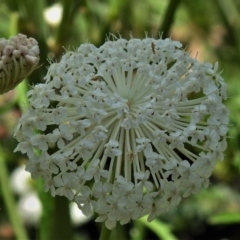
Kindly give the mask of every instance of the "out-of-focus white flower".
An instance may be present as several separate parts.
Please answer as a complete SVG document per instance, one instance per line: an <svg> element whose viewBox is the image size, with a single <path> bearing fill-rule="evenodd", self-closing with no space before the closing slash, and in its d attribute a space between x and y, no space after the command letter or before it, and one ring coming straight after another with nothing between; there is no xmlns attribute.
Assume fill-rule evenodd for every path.
<svg viewBox="0 0 240 240"><path fill-rule="evenodd" d="M41 215L42 209L41 203L36 193L32 192L21 196L18 203L18 208L20 215L24 222L25 223L31 225L35 225L37 224L39 220Z"/></svg>
<svg viewBox="0 0 240 240"><path fill-rule="evenodd" d="M203 186L208 186L208 181L217 159L223 160L223 152L226 148L226 136L228 129L228 111L223 102L227 97L225 82L219 74L217 64L200 63L181 48L181 43L177 41L150 38L125 40L121 39L109 40L99 48L91 44L83 44L74 52L66 52L59 63L52 63L45 78L46 82L35 86L28 94L30 107L22 116L15 131L15 136L20 143L15 150L27 154L29 158L26 168L31 173L33 178L42 177L45 182L45 190L51 190L52 195L63 195L77 203L79 208L88 216L93 210L100 215L95 221L104 222L109 229L115 228L117 222L123 224L149 214L149 222L158 215L179 204L182 198L199 192ZM46 129L51 129L51 133L46 133ZM36 156L35 149L41 154Z"/></svg>
<svg viewBox="0 0 240 240"><path fill-rule="evenodd" d="M31 186L30 187L31 175L29 172L25 171L25 166L23 165L18 167L12 172L11 176L11 180L10 178L12 188L14 191L15 192L20 195L24 195L28 193L33 190Z"/></svg>
<svg viewBox="0 0 240 240"><path fill-rule="evenodd" d="M86 223L91 220L92 216L93 215L86 217L78 207L76 203L72 202L70 205L70 215L72 223L76 226L82 225L82 224Z"/></svg>
<svg viewBox="0 0 240 240"><path fill-rule="evenodd" d="M33 70L37 67L39 60L39 50L38 43L35 39L31 38L26 38L28 37L22 34L18 34L17 36L12 36L8 40L4 38L0 38L0 95L14 88L25 78L31 74Z"/></svg>
<svg viewBox="0 0 240 240"><path fill-rule="evenodd" d="M23 220L25 224L32 225L36 225L39 221L41 216L42 210L42 205L36 193L35 192L31 192L25 194L20 197L18 204L18 208L20 215ZM91 220L92 216L93 215L86 217L78 207L76 203L71 203L70 206L70 215L71 221L75 226L79 226Z"/></svg>
<svg viewBox="0 0 240 240"><path fill-rule="evenodd" d="M56 3L54 4L50 7L44 10L44 17L47 23L53 26L57 26L60 22L62 18L62 14L63 10L62 5L60 3Z"/></svg>
<svg viewBox="0 0 240 240"><path fill-rule="evenodd" d="M13 189L16 193L20 195L18 203L18 209L21 217L26 224L31 225L36 225L41 217L42 209L42 205L39 198L36 193L34 189L30 186L29 182L31 181L31 176L29 172L25 171L25 166L20 166L13 171L11 175L11 185ZM70 215L72 223L76 226L79 226L91 220L92 214L90 216L86 217L78 207L76 203L70 203Z"/></svg>

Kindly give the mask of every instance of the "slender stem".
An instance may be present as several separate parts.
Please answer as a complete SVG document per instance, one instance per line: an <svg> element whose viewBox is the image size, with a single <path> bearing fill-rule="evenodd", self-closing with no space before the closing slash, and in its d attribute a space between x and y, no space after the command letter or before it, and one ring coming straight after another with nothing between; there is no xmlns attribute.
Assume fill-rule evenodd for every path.
<svg viewBox="0 0 240 240"><path fill-rule="evenodd" d="M168 37L169 33L170 30L173 23L175 14L178 7L181 1L182 0L169 0L169 4L165 13L163 21L161 27L160 32L162 32L162 37L164 38Z"/></svg>
<svg viewBox="0 0 240 240"><path fill-rule="evenodd" d="M28 90L27 79L26 79L20 83L16 88L17 92L17 98L18 106L19 106L22 113L26 111L28 109L29 105L29 103L26 95L27 95Z"/></svg>
<svg viewBox="0 0 240 240"><path fill-rule="evenodd" d="M171 229L169 225L160 221L161 220L156 219L151 222L151 223L147 221L147 216L143 217L136 221L139 221L156 234L159 238L159 239L176 240L178 240L177 239L171 231Z"/></svg>
<svg viewBox="0 0 240 240"><path fill-rule="evenodd" d="M6 208L7 208L8 214L16 235L16 239L27 240L28 240L28 237L17 209L16 204L12 190L10 184L9 175L7 169L6 164L3 153L3 148L2 150L0 145L0 181L1 189Z"/></svg>
<svg viewBox="0 0 240 240"><path fill-rule="evenodd" d="M106 227L104 223L102 225L101 234L99 240L110 240L111 234L111 230L110 230Z"/></svg>
<svg viewBox="0 0 240 240"><path fill-rule="evenodd" d="M231 36L231 44L235 45L236 48L238 53L240 53L240 36L239 32L240 24L239 22L240 18L237 7L235 1L229 1L227 2L222 0L218 0L214 3L215 5L217 11L218 11L221 18L221 19L226 27L227 30L229 35ZM231 13L231 14L228 13L232 12Z"/></svg>

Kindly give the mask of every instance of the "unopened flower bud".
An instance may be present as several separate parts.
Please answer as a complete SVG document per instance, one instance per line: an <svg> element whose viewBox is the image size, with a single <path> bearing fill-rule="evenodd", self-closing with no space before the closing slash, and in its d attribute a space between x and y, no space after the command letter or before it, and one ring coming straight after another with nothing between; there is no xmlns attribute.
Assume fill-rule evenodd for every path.
<svg viewBox="0 0 240 240"><path fill-rule="evenodd" d="M37 41L22 34L18 34L17 36L12 37L8 40L0 37L0 94L6 93L14 88L25 78L31 74L33 70L37 67L39 60L39 49Z"/></svg>

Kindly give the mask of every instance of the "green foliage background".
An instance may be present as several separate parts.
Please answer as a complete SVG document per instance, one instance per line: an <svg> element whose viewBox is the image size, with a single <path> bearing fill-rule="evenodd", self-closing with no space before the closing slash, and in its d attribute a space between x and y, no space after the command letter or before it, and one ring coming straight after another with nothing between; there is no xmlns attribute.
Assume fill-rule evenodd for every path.
<svg viewBox="0 0 240 240"><path fill-rule="evenodd" d="M240 239L240 232L233 227L240 225L240 0L211 0L207 1L199 0L93 0L86 1L68 0L55 1L51 0L1 0L0 5L0 37L8 38L20 32L34 38L39 42L40 50L40 67L23 83L16 89L0 97L0 177L1 181L0 198L0 239L39 239L43 240L52 239L90 239L86 229L74 229L70 222L67 200L60 198L53 199L42 190L41 181L31 183L37 191L43 206L43 213L39 224L32 235L28 227L21 224L21 219L13 217L6 203L10 203L10 209L14 210L14 204L19 200L15 197L6 202L4 186L8 186L9 182L3 182L4 168L7 178L15 168L26 161L24 155L12 153L17 144L13 136L14 127L21 113L26 107L26 92L30 85L42 82L48 66L47 58L59 59L65 50L77 48L81 43L90 42L98 46L102 44L111 33L126 38L134 37L143 38L147 35L157 37L162 33L164 37L169 37L182 42L194 58L197 54L199 61L219 62L220 69L223 69L222 75L227 82L229 98L226 103L230 111L230 126L228 147L224 161L218 163L211 179L211 186L197 195L184 199L178 207L150 224L144 219L131 224L126 228L116 229L114 234L120 239L161 239L167 240L174 239ZM44 10L56 3L61 4L63 10L61 21L56 25L49 24L44 17ZM212 236L212 231L220 232L220 236ZM225 231L221 231L222 227Z"/></svg>

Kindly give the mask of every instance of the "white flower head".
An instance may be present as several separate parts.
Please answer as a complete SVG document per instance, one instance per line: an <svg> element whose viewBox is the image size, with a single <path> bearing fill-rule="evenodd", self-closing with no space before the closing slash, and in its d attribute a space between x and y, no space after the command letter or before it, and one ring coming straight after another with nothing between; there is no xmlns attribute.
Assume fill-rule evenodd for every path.
<svg viewBox="0 0 240 240"><path fill-rule="evenodd" d="M16 150L27 154L30 159L27 169L35 178L39 176L43 178L47 189L53 189L55 195L63 195L76 202L86 215L96 212L100 215L95 221L105 221L107 228L114 228L117 222L124 224L145 215L150 214L149 220L175 206L186 196L197 193L202 187L206 187L212 171L217 160L223 160L223 152L226 148L226 136L228 129L228 111L223 103L226 96L226 86L215 65L200 63L181 48L181 44L177 41L150 38L125 40L121 38L113 41L109 40L98 48L89 43L83 44L74 52L67 52L59 63L54 63L49 67L45 83L35 86L28 94L30 105L35 107L25 112L20 120L15 132L16 139L20 142ZM40 156L35 156L35 148L40 152ZM45 131L51 129L50 133Z"/></svg>
<svg viewBox="0 0 240 240"><path fill-rule="evenodd" d="M0 38L0 94L6 93L14 88L25 78L31 74L33 70L37 67L39 60L39 50L38 43L35 39L31 38L26 38L28 37L22 34L18 34L17 36L12 36L8 40L4 38Z"/></svg>

